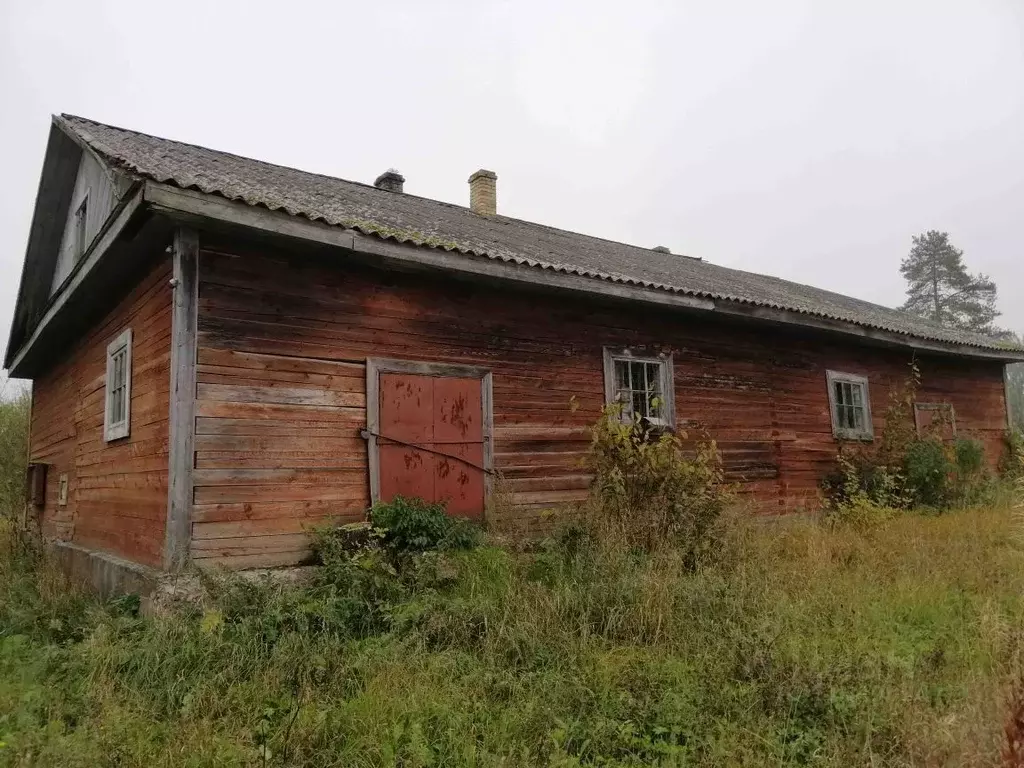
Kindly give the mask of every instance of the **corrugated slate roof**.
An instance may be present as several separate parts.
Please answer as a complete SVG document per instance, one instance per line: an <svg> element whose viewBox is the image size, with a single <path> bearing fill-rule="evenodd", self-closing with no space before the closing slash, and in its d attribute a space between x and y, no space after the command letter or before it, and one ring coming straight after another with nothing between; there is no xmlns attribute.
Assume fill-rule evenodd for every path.
<svg viewBox="0 0 1024 768"><path fill-rule="evenodd" d="M503 216L480 216L461 206L281 166L111 126L64 114L63 123L110 163L137 176L347 228L388 239L489 258L520 265L645 287L654 290L792 311L918 338L989 349L1007 349L1007 345L981 335L938 327L927 320L894 309L779 278L732 269L675 254L615 242Z"/></svg>

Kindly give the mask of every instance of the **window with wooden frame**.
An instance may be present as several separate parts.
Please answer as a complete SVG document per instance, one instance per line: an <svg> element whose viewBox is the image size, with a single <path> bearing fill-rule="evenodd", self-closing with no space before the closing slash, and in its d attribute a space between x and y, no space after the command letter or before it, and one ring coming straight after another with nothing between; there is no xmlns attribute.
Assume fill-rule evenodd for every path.
<svg viewBox="0 0 1024 768"><path fill-rule="evenodd" d="M955 411L951 403L931 403L915 402L914 407L915 426L918 436L935 436L945 440L952 440L956 438L957 431Z"/></svg>
<svg viewBox="0 0 1024 768"><path fill-rule="evenodd" d="M622 419L630 421L646 420L656 426L673 427L675 423L674 402L673 367L671 355L652 355L628 349L616 350L604 348L604 367L605 399L608 404L616 403L622 406Z"/></svg>
<svg viewBox="0 0 1024 768"><path fill-rule="evenodd" d="M86 252L88 230L87 229L89 194L87 190L75 210L73 226L73 260L76 264Z"/></svg>
<svg viewBox="0 0 1024 768"><path fill-rule="evenodd" d="M836 438L854 440L873 440L874 436L871 412L868 379L863 376L834 371L827 371L827 379L833 432Z"/></svg>
<svg viewBox="0 0 1024 768"><path fill-rule="evenodd" d="M132 332L130 328L124 331L107 346L106 369L104 435L107 442L127 437L130 432L131 384L132 364Z"/></svg>

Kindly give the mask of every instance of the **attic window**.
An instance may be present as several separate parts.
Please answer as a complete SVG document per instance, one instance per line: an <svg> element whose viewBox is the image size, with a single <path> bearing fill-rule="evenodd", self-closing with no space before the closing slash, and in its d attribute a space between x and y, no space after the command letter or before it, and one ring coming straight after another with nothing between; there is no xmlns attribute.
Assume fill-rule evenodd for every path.
<svg viewBox="0 0 1024 768"><path fill-rule="evenodd" d="M827 371L827 377L833 432L837 438L856 440L873 440L874 437L867 378L862 376L832 371Z"/></svg>
<svg viewBox="0 0 1024 768"><path fill-rule="evenodd" d="M85 253L87 242L87 224L89 196L87 192L74 212L74 247L73 251L74 261L77 262Z"/></svg>
<svg viewBox="0 0 1024 768"><path fill-rule="evenodd" d="M131 329L127 329L107 346L107 367L105 393L105 440L108 442L129 436L130 430L131 378L131 357L132 335Z"/></svg>
<svg viewBox="0 0 1024 768"><path fill-rule="evenodd" d="M606 402L621 404L623 420L631 421L644 420L659 426L672 426L674 422L674 397L672 375L672 359L670 355L648 356L629 350L615 351L604 349L604 367Z"/></svg>

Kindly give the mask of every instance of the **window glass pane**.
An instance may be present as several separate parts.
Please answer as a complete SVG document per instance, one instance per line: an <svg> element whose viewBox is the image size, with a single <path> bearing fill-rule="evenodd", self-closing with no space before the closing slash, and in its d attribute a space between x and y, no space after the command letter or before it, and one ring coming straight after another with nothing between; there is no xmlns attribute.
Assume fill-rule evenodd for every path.
<svg viewBox="0 0 1024 768"><path fill-rule="evenodd" d="M851 407L854 419L854 428L861 431L864 427L864 409L861 407Z"/></svg>
<svg viewBox="0 0 1024 768"><path fill-rule="evenodd" d="M649 363L646 365L647 371L647 387L648 391L656 394L660 392L660 365L657 363Z"/></svg>
<svg viewBox="0 0 1024 768"><path fill-rule="evenodd" d="M627 361L617 360L614 362L617 387L620 391L630 389L629 370L629 365Z"/></svg>
<svg viewBox="0 0 1024 768"><path fill-rule="evenodd" d="M661 418L665 415L664 404L664 394L662 384L662 365L658 363L648 363L648 398L651 403L650 412L652 417ZM655 399L657 402L656 406L654 403Z"/></svg>
<svg viewBox="0 0 1024 768"><path fill-rule="evenodd" d="M852 404L856 406L863 406L863 387L858 384L851 386Z"/></svg>
<svg viewBox="0 0 1024 768"><path fill-rule="evenodd" d="M644 379L644 363L630 362L630 371L631 389L635 391L641 391L645 388Z"/></svg>
<svg viewBox="0 0 1024 768"><path fill-rule="evenodd" d="M632 401L634 416L639 417L648 417L647 400L645 393L641 391L633 391Z"/></svg>
<svg viewBox="0 0 1024 768"><path fill-rule="evenodd" d="M835 399L837 407L843 405L843 391L842 382L836 381L834 384L835 395Z"/></svg>

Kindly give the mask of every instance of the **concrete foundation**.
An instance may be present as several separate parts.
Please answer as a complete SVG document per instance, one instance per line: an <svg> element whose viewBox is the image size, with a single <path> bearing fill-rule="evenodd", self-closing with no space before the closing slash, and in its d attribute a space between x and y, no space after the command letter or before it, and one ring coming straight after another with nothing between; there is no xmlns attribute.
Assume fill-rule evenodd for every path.
<svg viewBox="0 0 1024 768"><path fill-rule="evenodd" d="M69 578L86 585L94 590L104 599L127 594L136 594L145 599L157 588L161 574L154 569L106 553L90 550L69 542L59 541L50 541L49 545L54 555Z"/></svg>

